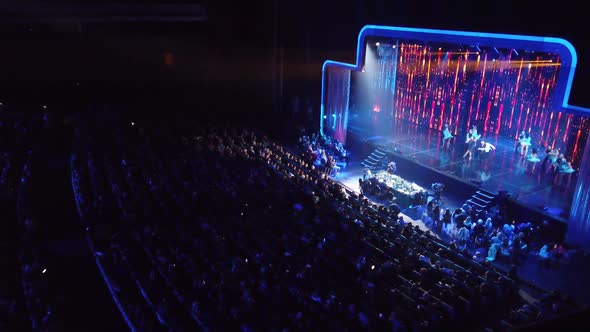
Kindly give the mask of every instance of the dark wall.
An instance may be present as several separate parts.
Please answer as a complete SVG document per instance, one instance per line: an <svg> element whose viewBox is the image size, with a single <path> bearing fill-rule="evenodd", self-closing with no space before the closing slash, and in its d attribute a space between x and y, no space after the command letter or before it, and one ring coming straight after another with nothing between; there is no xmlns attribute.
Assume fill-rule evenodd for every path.
<svg viewBox="0 0 590 332"><path fill-rule="evenodd" d="M155 120L171 118L199 121L244 122L280 133L294 128L298 122L316 126L320 93L321 64L327 59L353 62L358 32L364 24L375 24L525 34L562 37L571 41L578 49L579 67L572 93L572 103L590 107L590 95L584 93L590 66L590 40L584 37L583 10L568 4L569 0L546 5L533 1L435 1L367 0L281 1L277 0L239 1L216 0L205 3L209 17L206 22L183 23L84 23L68 22L40 24L28 23L2 23L0 29L4 49L0 56L0 99L35 108L48 102L51 110L70 111L111 107L122 111L132 109L132 114ZM165 53L173 54L173 65L166 65ZM300 114L296 120L290 114L294 107L300 107ZM312 116L301 112L309 106L313 111Z"/></svg>

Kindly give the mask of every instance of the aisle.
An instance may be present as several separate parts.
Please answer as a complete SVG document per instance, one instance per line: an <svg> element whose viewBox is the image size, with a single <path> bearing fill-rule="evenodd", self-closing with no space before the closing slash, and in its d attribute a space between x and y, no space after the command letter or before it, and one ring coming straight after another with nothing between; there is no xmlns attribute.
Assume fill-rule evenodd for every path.
<svg viewBox="0 0 590 332"><path fill-rule="evenodd" d="M46 295L52 306L53 315L60 330L65 331L123 331L128 330L100 274L84 236L84 229L79 221L71 187L67 158L45 154L33 155L31 186L27 201L27 214L34 219L39 227L33 249L38 253L35 259L45 268L40 284L46 288Z"/></svg>

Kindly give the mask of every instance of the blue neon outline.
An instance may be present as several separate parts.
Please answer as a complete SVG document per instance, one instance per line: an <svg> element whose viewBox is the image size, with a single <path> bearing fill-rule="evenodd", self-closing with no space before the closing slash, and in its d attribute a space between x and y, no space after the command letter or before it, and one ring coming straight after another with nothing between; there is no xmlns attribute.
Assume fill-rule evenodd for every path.
<svg viewBox="0 0 590 332"><path fill-rule="evenodd" d="M577 61L577 54L573 45L568 41L562 38L477 32L402 27L367 25L360 30L357 43L356 58L356 63L352 64L329 60L325 61L322 66L322 79L320 113L320 134L324 136L324 118L325 73L328 66L338 67L360 72L365 56L364 48L367 37L379 37L441 42L452 44L462 44L508 48L526 49L536 51L556 53L560 56L562 64L558 77L558 82L553 96L555 105L562 108L568 113L590 115L590 108L568 105ZM561 98L562 103L556 102Z"/></svg>
<svg viewBox="0 0 590 332"><path fill-rule="evenodd" d="M324 137L324 130L323 132L324 123L323 125L324 119L324 99L325 77L325 70L327 66L339 67L352 70L356 70L359 68L354 65L336 61L326 60L322 66L321 92L320 119L320 134Z"/></svg>

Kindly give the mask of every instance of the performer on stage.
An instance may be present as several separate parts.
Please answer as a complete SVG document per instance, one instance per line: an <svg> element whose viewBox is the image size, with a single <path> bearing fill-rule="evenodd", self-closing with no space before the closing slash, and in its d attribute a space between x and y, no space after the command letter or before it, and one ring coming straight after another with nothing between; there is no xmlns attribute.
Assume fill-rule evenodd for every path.
<svg viewBox="0 0 590 332"><path fill-rule="evenodd" d="M479 153L480 155L480 159L485 160L487 160L491 151L496 149L495 146L490 143L485 141L482 139L478 148Z"/></svg>
<svg viewBox="0 0 590 332"><path fill-rule="evenodd" d="M541 161L539 157L538 156L538 152L536 148L533 148L531 154L527 159L529 162L536 163Z"/></svg>
<svg viewBox="0 0 590 332"><path fill-rule="evenodd" d="M482 135L478 134L477 126L475 125L474 125L473 126L469 131L468 135L471 134L476 142L482 137L480 136ZM469 137L467 137L467 140L469 140Z"/></svg>
<svg viewBox="0 0 590 332"><path fill-rule="evenodd" d="M565 185L569 185L571 178L571 174L575 172L575 170L572 165L570 161L568 161L562 154L558 159L554 168L553 183L558 185L562 185L565 178Z"/></svg>
<svg viewBox="0 0 590 332"><path fill-rule="evenodd" d="M529 134L525 132L525 134L523 138L518 141L520 141L521 151L521 156L525 156L526 157L528 153L528 149L530 145L531 147L531 138Z"/></svg>
<svg viewBox="0 0 590 332"><path fill-rule="evenodd" d="M541 165L541 171L545 171L548 164L549 165L553 165L553 164L556 160L559 154L559 149L555 149L550 146L547 146L546 151L546 155Z"/></svg>
<svg viewBox="0 0 590 332"><path fill-rule="evenodd" d="M560 165L559 172L559 173L564 174L570 174L574 172L575 172L575 170L572 166L571 162L569 161L565 161Z"/></svg>
<svg viewBox="0 0 590 332"><path fill-rule="evenodd" d="M466 140L467 146L466 151L463 156L463 158L469 157L468 158L468 160L471 160L471 158L475 149L476 145L476 140L472 133L470 131L467 136L467 142Z"/></svg>
<svg viewBox="0 0 590 332"><path fill-rule="evenodd" d="M443 148L447 148L450 146L450 142L453 137L454 137L452 133L450 131L449 126L446 122L444 125L443 134Z"/></svg>
<svg viewBox="0 0 590 332"><path fill-rule="evenodd" d="M566 160L563 153L562 155L561 152L554 161L553 160L552 166L554 173L558 173L562 166L562 164L566 163Z"/></svg>
<svg viewBox="0 0 590 332"><path fill-rule="evenodd" d="M525 138L526 134L526 133L523 129L520 134L519 133L518 138L515 143L515 153L519 153L518 152L521 148L522 150L521 141Z"/></svg>

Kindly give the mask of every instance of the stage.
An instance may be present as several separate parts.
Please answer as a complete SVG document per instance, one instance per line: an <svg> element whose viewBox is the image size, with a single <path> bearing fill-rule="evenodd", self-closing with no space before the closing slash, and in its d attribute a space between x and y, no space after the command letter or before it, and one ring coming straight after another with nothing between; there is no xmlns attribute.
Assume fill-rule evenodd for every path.
<svg viewBox="0 0 590 332"><path fill-rule="evenodd" d="M428 190L435 181L444 184L441 206L453 209L467 202L478 209L484 209L499 201L506 217L519 222L531 221L542 230L543 239L530 248L529 258L517 265L524 286L528 281L545 289L558 289L587 305L590 293L587 289L580 290L575 280L588 275L590 256L584 251L576 249L576 245L588 249L588 227L590 198L588 194L588 163L590 123L590 110L568 104L576 57L573 47L563 40L540 37L392 27L366 26L359 33L356 62L350 64L328 59L322 69L322 89L320 111L320 134L335 138L350 152L349 161L333 179L358 190L365 167L377 172L393 160L398 165L395 174ZM565 242L574 245L562 261L550 268L538 264L536 254L542 244L549 242ZM467 131L476 125L482 138L496 147L484 160L477 155L465 159ZM551 165L543 165L547 146L560 151L571 164L573 173L564 174L554 173ZM516 136L523 131L528 135L529 155L522 156L516 150ZM419 222L422 207L400 206L404 215ZM442 129L446 124L456 137L450 146L443 148ZM390 198L387 192L370 190L381 200ZM512 262L495 261L493 265L507 270ZM528 159L533 149L537 149L539 161L534 163ZM482 203L480 194L492 199Z"/></svg>
<svg viewBox="0 0 590 332"><path fill-rule="evenodd" d="M391 154L392 158L406 158L414 163L414 167L400 167L398 175L430 190L430 177L423 169L431 169L439 174L440 179L456 177L457 181L468 182L477 187L471 180L482 173L478 170L482 163L477 159L472 159L471 162L462 160L463 144L459 143L452 146L448 151L440 148L441 136L439 132L431 131L419 135L410 128L399 126L395 134L396 139L385 140L379 137L373 137L371 141L354 142L350 161L346 166L342 165L341 171L332 178L358 194L359 190L359 180L363 175L364 167L361 162L373 149L387 145L389 149L396 149ZM560 211L567 213L568 201L564 194L570 195L575 185L574 176L569 183L553 184L547 178L549 174L540 173L540 162L534 172L530 167L510 166L514 163L522 162L522 158L514 153L514 143L497 137L490 140L497 148L487 167L491 174L481 186L492 191L496 188L512 190L522 204L529 204L534 208L548 203L549 208L543 212L550 213ZM588 290L579 291L575 282L582 275L590 275L588 269L590 256L581 252L574 253L570 258L561 260L558 265L550 268L540 266L533 250L525 261L518 265L518 275L528 282L522 284L523 289L558 289L574 298L580 303L588 304ZM465 190L463 185L452 186L452 182L446 181L448 187L443 194L444 206L453 209L461 206L470 196L472 192ZM421 221L421 211L413 207L403 207L401 214L405 219L425 231L430 229ZM494 267L507 271L512 266L504 262L495 262ZM431 230L432 235L445 241L451 240L444 235ZM450 175L449 171L454 171L457 175Z"/></svg>
<svg viewBox="0 0 590 332"><path fill-rule="evenodd" d="M387 158L393 160L400 158L411 161L406 167L398 162L398 174L407 180L412 181L426 188L430 188L434 175L425 177L424 169L441 174L441 178L455 178L494 193L502 191L509 193L511 199L521 204L540 211L563 221L568 219L573 193L576 183L576 173L567 175L561 174L554 177L549 166L543 169L542 161L545 156L545 147L533 146L529 149L537 148L541 162L532 163L515 151L515 140L485 133L481 138L497 147L483 160L475 153L471 160L463 157L466 147L464 133L458 133L448 148L442 145L442 132L418 126L404 121L397 121L386 133L383 129L372 131L381 135L369 136L365 133L359 133L359 128L350 128L348 139L352 153L358 159L364 159L377 148L388 153ZM460 201L469 197L472 193L456 199ZM412 164L422 167L413 167Z"/></svg>

